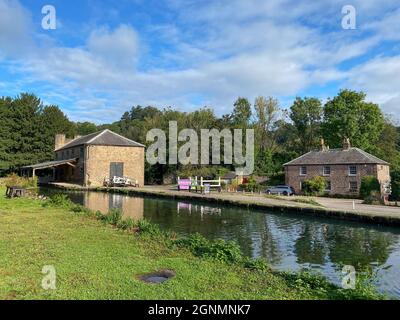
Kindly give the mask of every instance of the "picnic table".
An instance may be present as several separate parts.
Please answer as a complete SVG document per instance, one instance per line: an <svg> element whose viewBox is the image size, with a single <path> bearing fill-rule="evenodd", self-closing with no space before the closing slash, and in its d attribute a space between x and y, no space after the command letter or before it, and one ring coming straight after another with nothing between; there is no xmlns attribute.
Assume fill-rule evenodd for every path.
<svg viewBox="0 0 400 320"><path fill-rule="evenodd" d="M6 196L10 198L19 197L24 197L26 194L26 188L24 188L20 186L7 186L6 192Z"/></svg>

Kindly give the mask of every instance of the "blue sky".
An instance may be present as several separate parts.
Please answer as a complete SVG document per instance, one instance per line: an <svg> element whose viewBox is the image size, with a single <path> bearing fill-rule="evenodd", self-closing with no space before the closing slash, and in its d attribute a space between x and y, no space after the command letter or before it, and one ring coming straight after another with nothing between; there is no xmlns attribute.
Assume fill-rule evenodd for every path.
<svg viewBox="0 0 400 320"><path fill-rule="evenodd" d="M13 96L25 91L37 94L47 104L58 104L72 120L91 121L98 123L116 121L130 106L138 104L162 107L172 106L180 110L192 110L206 105L213 107L218 115L230 112L237 96L247 97L252 102L257 95L273 96L279 99L283 108L290 106L295 96L316 96L324 100L335 95L341 87L366 91L369 100L380 104L384 112L399 121L400 104L400 7L397 0L317 1L271 0L220 0L208 1L174 0L166 1L138 0L100 1L92 0L54 1L0 0L0 94ZM57 16L57 30L45 30L40 26L44 16L41 12L43 5L54 5ZM356 9L356 30L342 29L342 7L349 4Z"/></svg>

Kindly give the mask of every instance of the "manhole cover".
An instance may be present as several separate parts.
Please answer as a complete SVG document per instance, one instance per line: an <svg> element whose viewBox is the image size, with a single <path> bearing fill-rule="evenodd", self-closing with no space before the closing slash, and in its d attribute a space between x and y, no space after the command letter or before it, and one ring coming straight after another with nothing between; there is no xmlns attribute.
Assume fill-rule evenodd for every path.
<svg viewBox="0 0 400 320"><path fill-rule="evenodd" d="M175 276L175 272L171 270L159 270L161 271L154 272L139 276L139 279L142 281L149 283L161 283L166 281Z"/></svg>

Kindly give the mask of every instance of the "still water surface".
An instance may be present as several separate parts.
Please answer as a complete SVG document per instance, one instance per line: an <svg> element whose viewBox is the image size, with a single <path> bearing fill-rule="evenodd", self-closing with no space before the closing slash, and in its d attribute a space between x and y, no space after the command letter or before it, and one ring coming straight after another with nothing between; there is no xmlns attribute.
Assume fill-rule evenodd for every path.
<svg viewBox="0 0 400 320"><path fill-rule="evenodd" d="M308 269L321 273L333 282L340 284L342 265L363 266L371 266L377 273L376 284L379 290L399 299L400 295L400 229L331 219L313 218L288 213L280 214L230 207L211 205L207 203L178 201L166 199L130 196L95 192L67 192L71 200L93 210L99 210L106 213L113 208L120 208L126 217L137 219L145 218L161 226L161 228L171 230L183 235L198 232L210 239L220 238L237 241L246 255L265 258L273 268L280 270L294 270ZM59 190L42 189L40 193L48 195Z"/></svg>

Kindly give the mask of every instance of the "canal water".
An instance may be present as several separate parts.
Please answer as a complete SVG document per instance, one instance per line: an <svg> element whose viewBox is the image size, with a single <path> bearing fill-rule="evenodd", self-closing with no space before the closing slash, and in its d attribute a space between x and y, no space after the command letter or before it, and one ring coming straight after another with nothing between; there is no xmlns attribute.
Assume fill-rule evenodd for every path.
<svg viewBox="0 0 400 320"><path fill-rule="evenodd" d="M372 267L376 274L375 283L379 290L400 300L400 229L340 220L309 217L291 213L274 213L266 211L250 210L237 207L218 206L200 202L179 201L161 198L139 197L97 192L66 192L71 200L93 210L106 213L113 208L121 209L125 217L136 219L145 218L165 229L171 230L183 235L197 232L210 239L235 240L247 256L265 258L274 269L295 271L306 269L322 274L334 283L341 284L342 265L353 265L356 269ZM60 190L41 189L42 194L49 195Z"/></svg>

